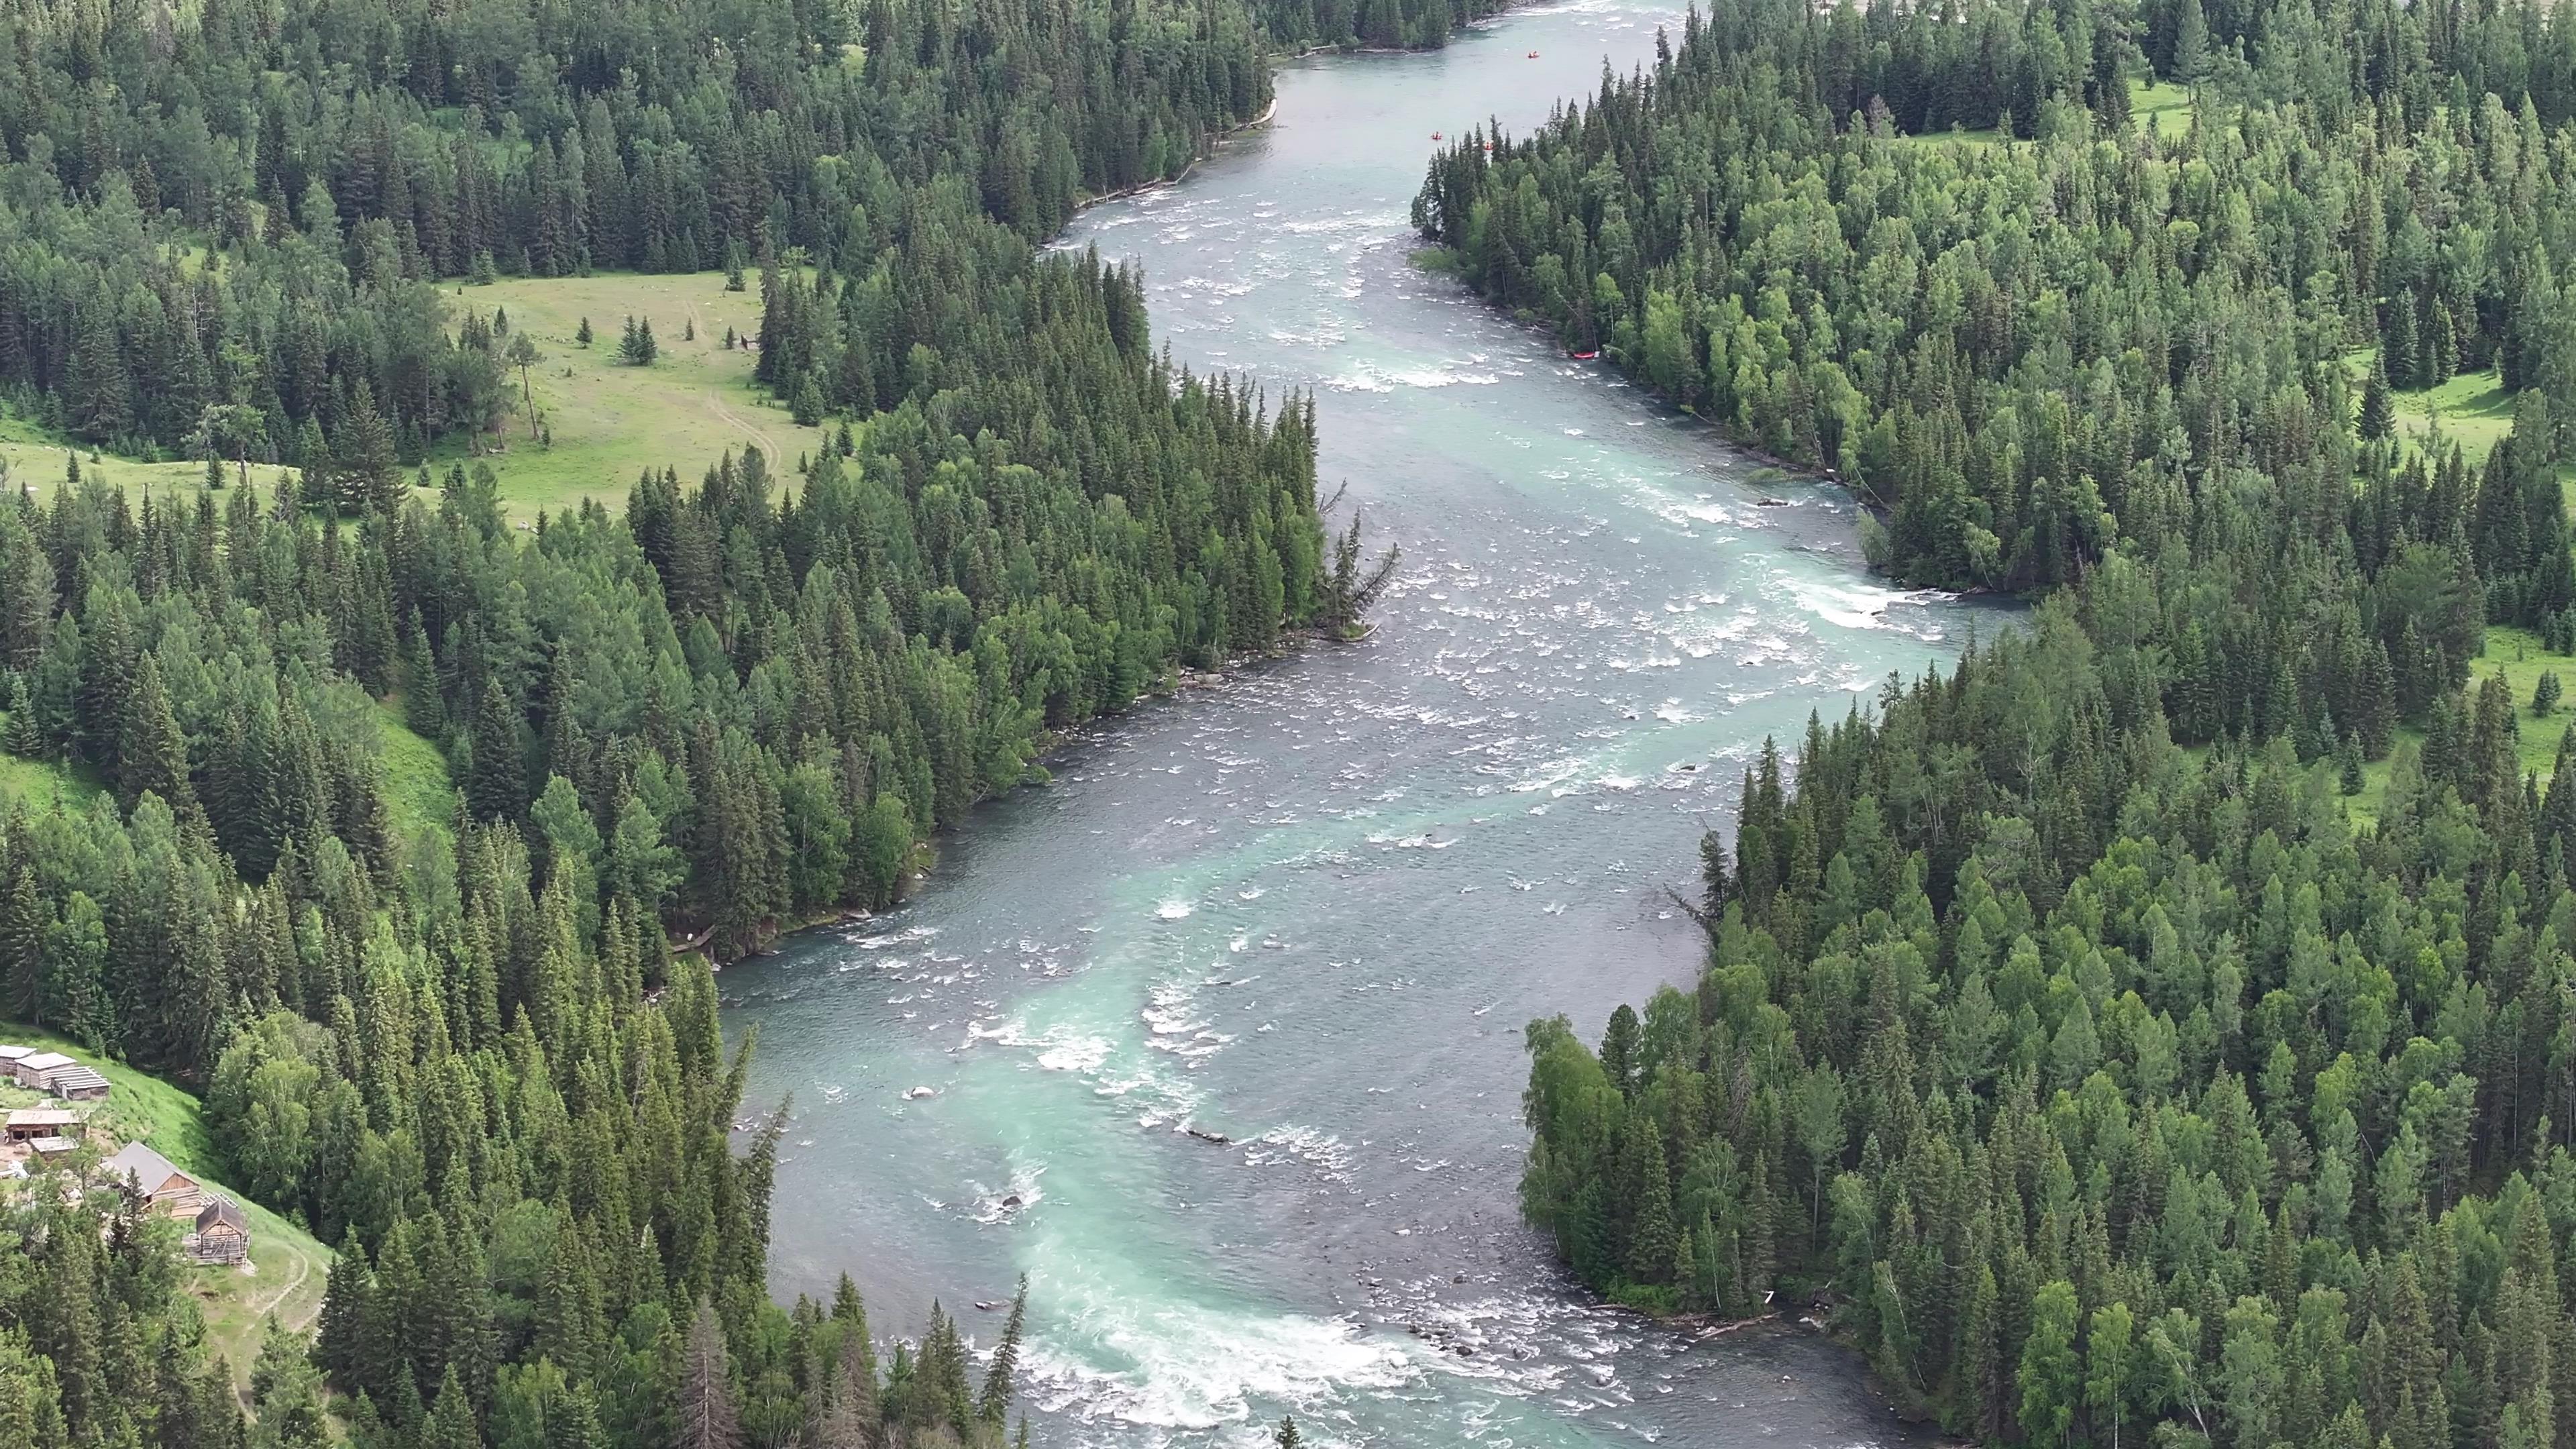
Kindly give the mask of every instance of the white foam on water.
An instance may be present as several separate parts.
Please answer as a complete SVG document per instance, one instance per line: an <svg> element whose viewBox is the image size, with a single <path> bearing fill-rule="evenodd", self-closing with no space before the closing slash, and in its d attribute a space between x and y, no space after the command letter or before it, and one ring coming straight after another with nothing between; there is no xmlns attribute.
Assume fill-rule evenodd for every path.
<svg viewBox="0 0 2576 1449"><path fill-rule="evenodd" d="M1185 918L1192 914L1195 908L1193 904L1185 901L1164 901L1157 907L1156 914L1158 918L1166 920L1176 920Z"/></svg>
<svg viewBox="0 0 2576 1449"><path fill-rule="evenodd" d="M1105 1038L1091 1036L1075 1038L1049 1046L1038 1054L1036 1060L1041 1069L1086 1074L1097 1071L1108 1060L1114 1045Z"/></svg>
<svg viewBox="0 0 2576 1449"><path fill-rule="evenodd" d="M1308 1406L1356 1391L1391 1391L1417 1381L1422 1374L1401 1346L1368 1336L1350 1319L1208 1307L1102 1290L1106 1285L1079 1281L1033 1285L1032 1298L1047 1308L1045 1325L1031 1337L1024 1359L1034 1401L1043 1412L1065 1414L1087 1424L1107 1423L1203 1432L1248 1421L1272 1404Z"/></svg>

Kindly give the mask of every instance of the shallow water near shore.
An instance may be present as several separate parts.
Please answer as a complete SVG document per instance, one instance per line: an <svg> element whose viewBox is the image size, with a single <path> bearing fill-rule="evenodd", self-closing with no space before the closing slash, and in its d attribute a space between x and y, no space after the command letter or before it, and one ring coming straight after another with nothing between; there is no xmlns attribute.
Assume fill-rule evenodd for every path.
<svg viewBox="0 0 2576 1449"><path fill-rule="evenodd" d="M1699 831L1731 810L1738 776L1767 733L1793 744L1811 709L1835 718L1887 678L1948 660L1991 616L1973 604L1886 589L1860 566L1852 503L1835 488L1777 475L1411 262L1408 206L1434 145L1492 117L1516 132L1651 56L1673 9L1603 2L1516 12L1431 55L1314 57L1283 68L1275 121L1239 135L1181 185L1094 207L1063 242L1145 264L1156 326L1179 360L1319 397L1322 474L1406 560L1367 642L1302 650L1100 724L1049 761L1057 779L979 810L915 902L880 921L808 934L722 975L729 1033L760 1029L751 1103L793 1096L773 1211L772 1279L781 1293L822 1292L849 1270L880 1332L916 1329L937 1296L989 1345L1019 1275L1031 1282L1026 1406L1043 1445L1248 1445L1290 1410L1311 1444L1852 1445L1908 1442L1849 1354L1794 1331L1702 1341L1590 1305L1516 1216L1524 1023L1564 1011L1591 1037L1614 1004L1693 977L1699 934L1664 892L1690 886Z"/></svg>

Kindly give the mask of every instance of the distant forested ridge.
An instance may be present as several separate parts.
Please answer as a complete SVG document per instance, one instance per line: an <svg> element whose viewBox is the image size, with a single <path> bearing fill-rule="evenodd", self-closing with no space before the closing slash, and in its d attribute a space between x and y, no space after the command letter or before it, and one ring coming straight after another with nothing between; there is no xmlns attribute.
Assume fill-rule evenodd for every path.
<svg viewBox="0 0 2576 1449"><path fill-rule="evenodd" d="M1904 1400L1979 1443L2275 1449L2521 1449L2576 1440L2576 757L2530 771L2521 733L2559 697L2466 678L2492 624L2523 624L2565 647L2572 580L2560 476L2576 411L2576 314L2564 287L2576 225L2576 31L2561 8L2272 4L1835 9L1725 0L1670 55L1522 140L1476 137L1434 161L1417 216L1477 286L1781 459L1832 468L1884 514L1864 531L1874 561L1905 579L2035 595L2035 617L1830 727L1813 721L1793 760L1765 746L1731 830L1706 837L1693 901L1710 939L1698 985L1614 1010L1596 1048L1561 1018L1532 1024L1524 1207L1586 1283L1642 1306L1747 1314L1816 1298ZM2486 453L2391 426L2395 404L2462 371L2493 367L2514 401ZM2193 84L2197 111L2134 117L2139 51L2169 80Z"/></svg>
<svg viewBox="0 0 2576 1449"><path fill-rule="evenodd" d="M1270 98L1262 43L1242 7L1226 0L974 8L877 0L848 15L839 4L495 5L452 16L438 7L210 4L184 22L157 0L21 9L0 68L0 393L86 442L198 457L212 406L255 410L216 417L220 450L309 468L345 455L379 415L404 460L459 430L492 426L511 395L503 368L444 315L433 282L483 273L554 277L601 267L680 272L800 256L847 280L850 292L814 380L832 404L865 412L1008 364L931 315L934 300L972 305L1028 267L1027 244L1057 232L1083 198L1176 174L1218 130L1256 115ZM871 361L841 362L845 334ZM775 381L792 398L804 374Z"/></svg>
<svg viewBox="0 0 2576 1449"><path fill-rule="evenodd" d="M1182 664L1212 666L1340 612L1321 565L1311 403L1186 374L1155 354L1134 271L1034 249L1085 197L1170 175L1268 100L1263 44L1237 4L641 4L129 3L9 6L0 58L0 396L9 412L120 453L207 459L206 485L134 496L107 465L0 486L0 745L65 798L0 816L0 1011L199 1087L226 1180L342 1248L311 1347L287 1335L262 1359L247 1427L170 1280L107 1205L31 1207L0 1247L0 1422L30 1445L323 1445L322 1384L360 1449L711 1449L999 1443L1013 1396L1016 1322L980 1367L944 1316L880 1365L856 1293L786 1309L767 1298L767 1214L778 1122L743 1123L747 1044L725 1051L706 955L731 958L814 916L893 902L925 836L1020 781L1047 733L1121 707ZM500 424L528 366L507 317L448 297L453 277L719 267L762 289L758 377L795 411L840 422L816 457L675 458L630 480L622 512L593 503L514 529L490 466L418 461ZM227 459L291 464L285 487L242 487ZM649 331L630 323L629 361L651 366Z"/></svg>
<svg viewBox="0 0 2576 1449"><path fill-rule="evenodd" d="M2152 554L2187 533L2207 478L2261 472L2322 539L2354 509L2349 478L2399 467L2356 420L2371 365L2346 363L2354 348L2378 348L2387 386L2409 390L2492 364L2510 391L2535 390L2556 419L2576 418L2576 325L2566 124L2576 100L2576 27L2535 4L2481 10L2296 4L2229 8L2205 47L2202 122L2137 134L2129 119L2134 22L2111 8L2072 4L1807 10L1785 0L1732 0L1691 21L1681 49L1520 139L1472 134L1435 159L1415 207L1422 234L1453 250L1468 281L1754 446L1795 464L1830 468L1886 514L1871 540L1876 562L1917 583L2033 590L2070 581L2121 538ZM2564 533L2543 464L2563 451L2558 424L2486 462L2498 487L2439 481L2455 464L2439 450L2405 489L2367 489L2351 529L2366 572L2407 543L2468 551L2487 583L2515 590L2502 618L2564 609ZM2018 143L1921 144L1908 134L1997 125ZM2455 511L2477 493L2477 516L2429 516L2401 499Z"/></svg>
<svg viewBox="0 0 2576 1449"><path fill-rule="evenodd" d="M1508 8L1508 0L1252 0L1252 13L1272 43L1290 52L1320 47L1435 48L1445 45L1454 30Z"/></svg>

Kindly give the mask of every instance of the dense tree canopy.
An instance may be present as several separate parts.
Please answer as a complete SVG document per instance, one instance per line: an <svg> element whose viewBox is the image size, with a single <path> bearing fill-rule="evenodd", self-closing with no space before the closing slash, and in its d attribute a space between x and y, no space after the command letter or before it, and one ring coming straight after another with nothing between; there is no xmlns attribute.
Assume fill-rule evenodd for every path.
<svg viewBox="0 0 2576 1449"><path fill-rule="evenodd" d="M310 1356L290 1337L264 1355L248 1430L157 1241L140 1246L107 1195L30 1207L0 1255L0 1424L29 1445L326 1443L325 1385L360 1449L639 1449L1000 1443L1012 1397L1018 1316L981 1370L943 1315L881 1365L855 1292L783 1309L767 1299L767 1217L776 1126L743 1123L746 1044L724 1050L709 967L807 919L895 900L924 836L1026 777L1047 733L1121 707L1182 665L1213 666L1345 613L1316 511L1312 404L1185 374L1152 351L1139 276L1089 255L1036 255L1081 199L1171 175L1269 98L1262 41L1235 3L821 4L109 4L0 9L0 406L108 449L209 460L206 488L136 498L72 458L62 481L0 476L0 685L9 751L106 784L98 796L0 817L0 1011L199 1087L225 1179L341 1248ZM712 268L759 275L758 377L809 422L839 416L819 456L674 458L634 479L622 513L594 504L514 530L486 465L428 475L425 451L500 425L534 358L507 321L445 295L444 278ZM285 487L249 487L247 459L292 464ZM650 319L633 320L626 359L654 365Z"/></svg>
<svg viewBox="0 0 2576 1449"><path fill-rule="evenodd" d="M1434 163L1420 218L1479 285L1776 455L1832 468L1885 510L1874 556L1903 577L2040 594L2032 621L1966 655L1748 771L1732 839L1708 837L1700 871L1710 954L1697 986L1614 1012L1596 1050L1560 1019L1532 1023L1525 1206L1584 1280L1645 1306L1753 1313L1773 1289L1819 1295L1888 1382L1959 1434L1987 1443L2430 1449L2576 1442L2576 889L2576 769L2521 771L2522 699L2464 674L2490 620L2568 640L2571 579L2557 465L2568 454L2571 104L2564 11L2320 6L1982 7L1819 14L1756 3L1720 5L1673 56L1522 142L1470 143ZM2389 393L2492 364L2520 400L2488 457L2391 439ZM2200 86L2185 134L2132 128L2126 80L2139 34L2153 63ZM1910 143L1900 133L2001 115L2007 140ZM2345 803L2394 746L2372 819Z"/></svg>

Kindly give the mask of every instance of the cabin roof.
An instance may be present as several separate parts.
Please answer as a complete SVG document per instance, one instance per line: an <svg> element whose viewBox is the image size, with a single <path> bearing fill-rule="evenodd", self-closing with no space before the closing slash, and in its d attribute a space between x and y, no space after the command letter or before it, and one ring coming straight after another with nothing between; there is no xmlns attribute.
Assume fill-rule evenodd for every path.
<svg viewBox="0 0 2576 1449"><path fill-rule="evenodd" d="M83 1121L83 1115L77 1111L68 1109L31 1107L10 1110L7 1114L6 1125L11 1128L77 1125Z"/></svg>
<svg viewBox="0 0 2576 1449"><path fill-rule="evenodd" d="M108 1178L125 1180L145 1192L156 1190L173 1176L185 1178L193 1183L196 1179L178 1168L165 1157L140 1142L131 1142L118 1150L104 1165Z"/></svg>
<svg viewBox="0 0 2576 1449"><path fill-rule="evenodd" d="M29 1069L41 1071L75 1065L72 1058L56 1052L36 1052L21 1057L18 1065Z"/></svg>
<svg viewBox="0 0 2576 1449"><path fill-rule="evenodd" d="M249 1230L246 1218L239 1207L228 1198L213 1195L198 1213L195 1224L197 1232L201 1235L216 1227L226 1227L246 1235Z"/></svg>
<svg viewBox="0 0 2576 1449"><path fill-rule="evenodd" d="M108 1079L91 1067L76 1064L51 1073L51 1082L53 1089L58 1092L110 1086Z"/></svg>

